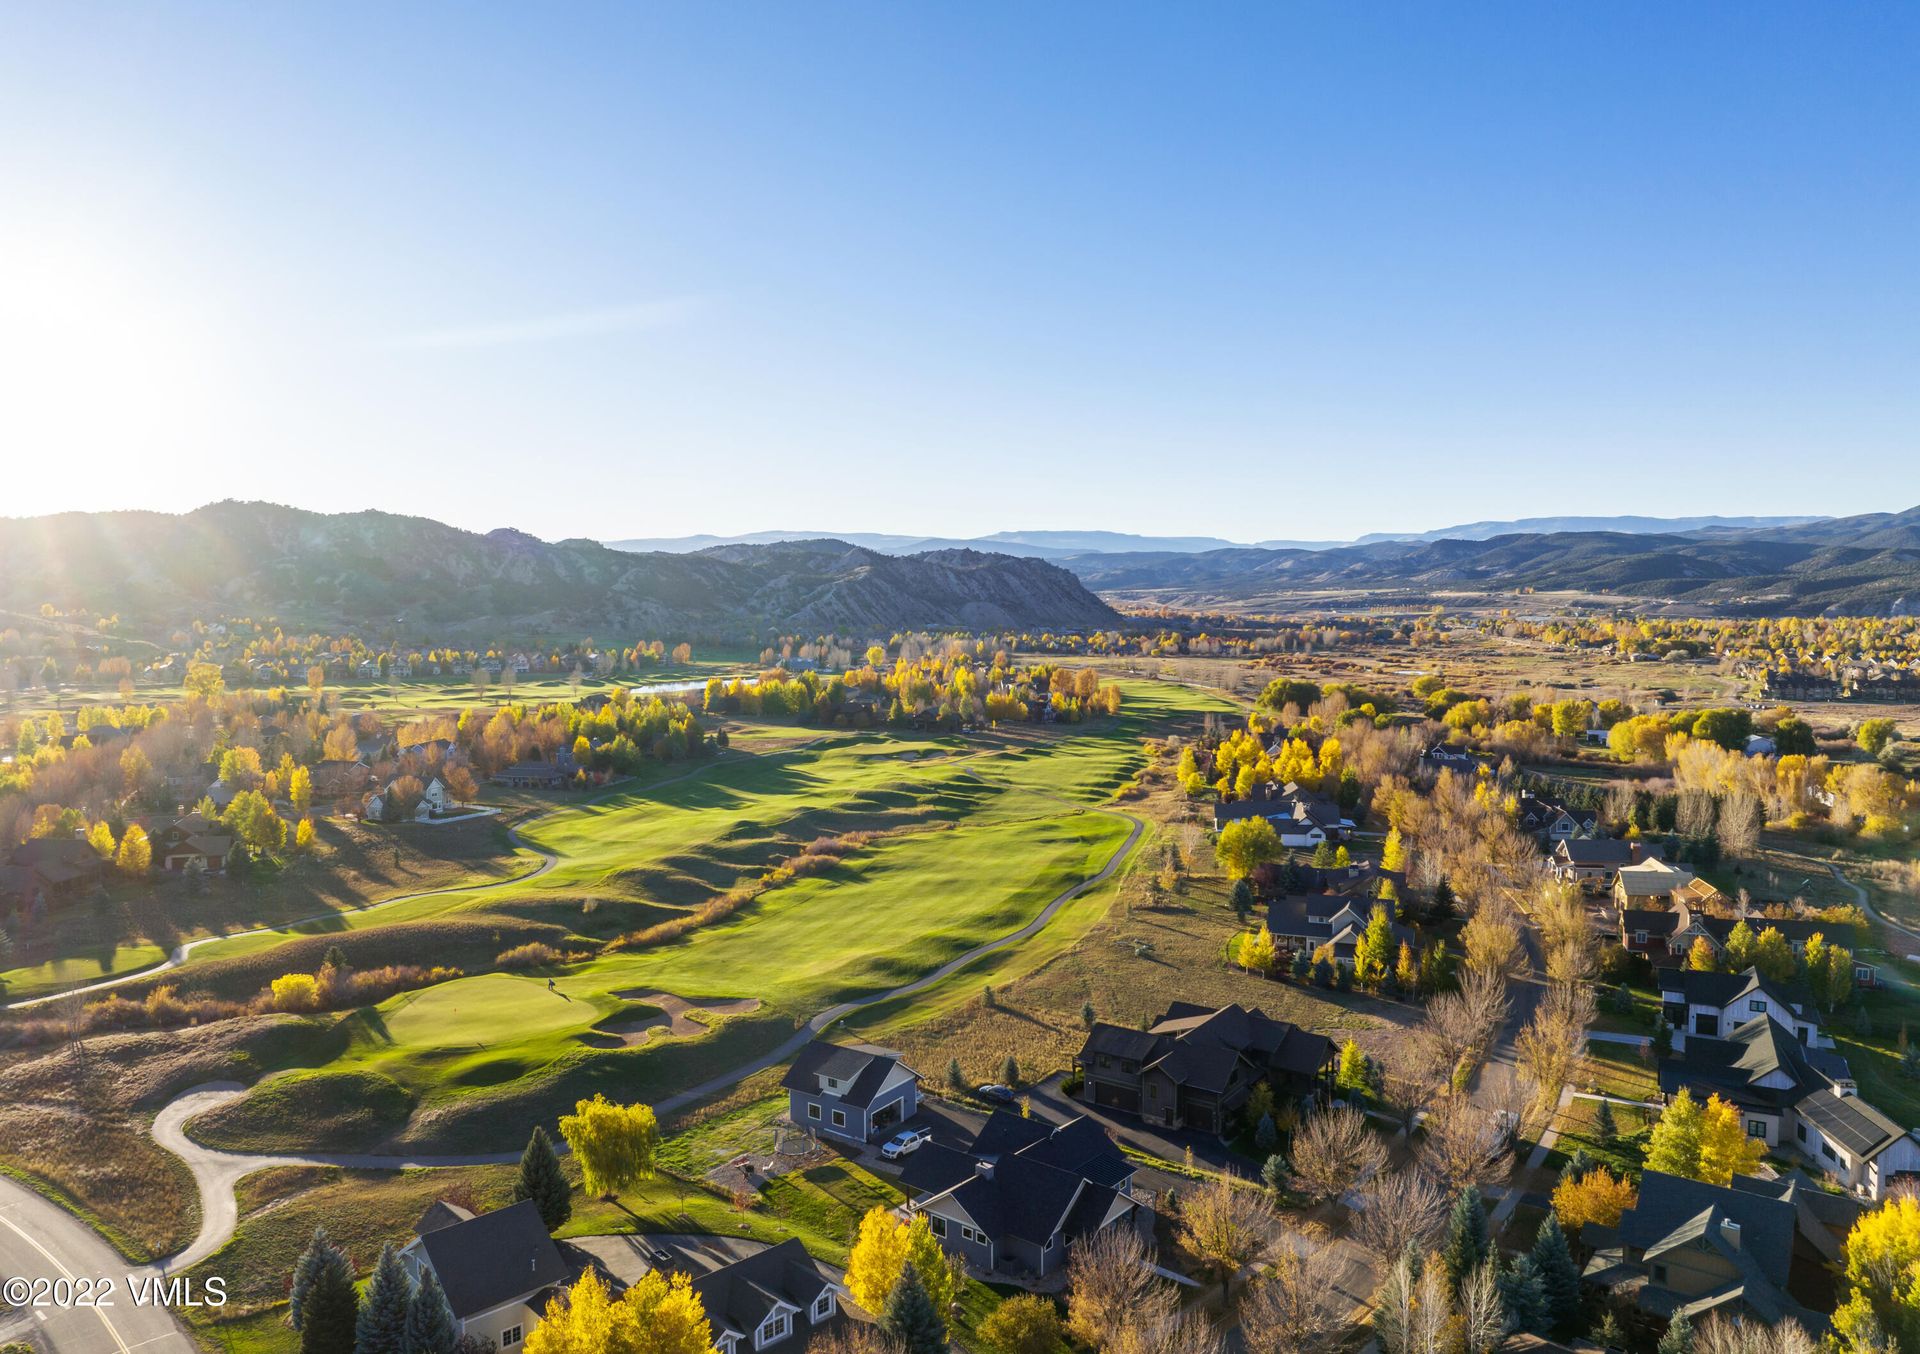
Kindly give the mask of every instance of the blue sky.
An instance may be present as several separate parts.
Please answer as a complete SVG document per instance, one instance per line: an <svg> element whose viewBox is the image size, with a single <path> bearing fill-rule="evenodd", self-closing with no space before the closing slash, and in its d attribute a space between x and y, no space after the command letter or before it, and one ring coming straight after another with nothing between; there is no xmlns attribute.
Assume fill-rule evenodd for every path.
<svg viewBox="0 0 1920 1354"><path fill-rule="evenodd" d="M177 510L223 496L422 513L471 527L610 537L793 528L969 534L1048 526L1267 538L1332 537L1538 513L1852 513L1920 503L1920 7L1888 4L1423 4L11 5L0 11L0 440L14 468L3 513L120 506Z"/></svg>

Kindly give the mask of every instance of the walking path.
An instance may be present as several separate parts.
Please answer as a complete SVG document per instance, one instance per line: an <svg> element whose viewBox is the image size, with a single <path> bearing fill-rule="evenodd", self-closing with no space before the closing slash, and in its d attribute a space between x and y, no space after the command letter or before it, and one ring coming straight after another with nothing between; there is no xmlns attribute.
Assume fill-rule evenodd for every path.
<svg viewBox="0 0 1920 1354"><path fill-rule="evenodd" d="M503 1164L518 1161L520 1154L391 1155L356 1153L249 1154L223 1151L194 1142L184 1131L188 1121L246 1093L240 1083L220 1082L193 1087L170 1102L157 1114L152 1131L156 1142L181 1158L194 1176L202 1208L202 1227L191 1246L157 1266L160 1273L185 1268L217 1252L231 1237L238 1223L234 1185L248 1173L275 1166L315 1165L362 1169L397 1169ZM778 1047L757 1058L654 1104L657 1113L667 1115L724 1091L755 1074L786 1061L835 1022L857 1010L925 990L982 957L1029 939L1048 925L1066 904L1112 878L1137 845L1146 827L1142 819L1118 809L1088 809L1121 817L1131 826L1128 835L1097 872L1058 892L1029 923L999 938L978 945L911 982L887 990L836 1004L816 1014ZM83 1221L45 1202L20 1183L0 1176L0 1210L33 1199L46 1209L46 1226L77 1252L90 1247L114 1253ZM545 873L557 860L543 852L543 864L519 879ZM460 890L478 892L519 881L511 879ZM9 1271L33 1274L43 1267Z"/></svg>

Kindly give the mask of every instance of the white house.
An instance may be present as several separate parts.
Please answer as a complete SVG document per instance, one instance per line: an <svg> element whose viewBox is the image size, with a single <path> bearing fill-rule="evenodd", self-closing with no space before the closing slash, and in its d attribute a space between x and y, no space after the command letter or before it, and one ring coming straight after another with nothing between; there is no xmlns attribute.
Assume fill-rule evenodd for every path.
<svg viewBox="0 0 1920 1354"><path fill-rule="evenodd" d="M1810 997L1795 985L1771 983L1752 968L1738 974L1677 969L1660 972L1663 1011L1674 1032L1674 1051L1684 1052L1689 1036L1724 1039L1756 1016L1770 1016L1781 1023L1808 1049L1831 1049L1834 1041L1820 1033L1819 1018Z"/></svg>

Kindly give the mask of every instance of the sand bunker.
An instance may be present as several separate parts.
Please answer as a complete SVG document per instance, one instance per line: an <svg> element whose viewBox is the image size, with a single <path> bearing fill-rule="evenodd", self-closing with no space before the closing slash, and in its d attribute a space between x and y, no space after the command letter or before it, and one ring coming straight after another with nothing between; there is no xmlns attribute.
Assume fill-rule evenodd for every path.
<svg viewBox="0 0 1920 1354"><path fill-rule="evenodd" d="M691 1000L668 993L638 989L616 992L623 999L643 1003L659 1008L657 1012L646 1016L604 1025L581 1038L599 1047L637 1046L645 1043L657 1033L684 1036L704 1034L708 1027L692 1017L692 1012L703 1012L718 1016L745 1014L758 1010L763 1003L758 998Z"/></svg>

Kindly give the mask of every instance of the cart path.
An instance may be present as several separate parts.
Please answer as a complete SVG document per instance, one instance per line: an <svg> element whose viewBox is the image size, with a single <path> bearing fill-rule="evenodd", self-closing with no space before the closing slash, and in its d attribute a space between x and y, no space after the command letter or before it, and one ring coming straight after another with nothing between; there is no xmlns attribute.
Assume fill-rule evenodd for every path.
<svg viewBox="0 0 1920 1354"><path fill-rule="evenodd" d="M218 1252L231 1238L239 1221L234 1186L248 1173L276 1166L317 1166L387 1170L505 1164L519 1161L520 1152L489 1154L249 1153L224 1151L195 1142L185 1133L188 1121L246 1094L247 1087L233 1081L199 1085L180 1094L158 1112L151 1130L156 1142L182 1159L194 1177L200 1196L203 1223L192 1245L159 1265L161 1272L185 1268ZM753 1075L791 1059L804 1045L850 1013L928 989L983 957L1028 940L1045 928L1069 902L1112 879L1132 854L1146 829L1143 819L1122 810L1075 805L1085 811L1116 816L1129 824L1129 833L1098 870L1058 892L1025 926L972 948L907 984L836 1004L816 1014L773 1050L693 1087L663 1099L652 1106L658 1114L667 1115L728 1090ZM83 1221L57 1209L65 1232L84 1234L95 1245L104 1244ZM0 1189L29 1190L0 1176Z"/></svg>

